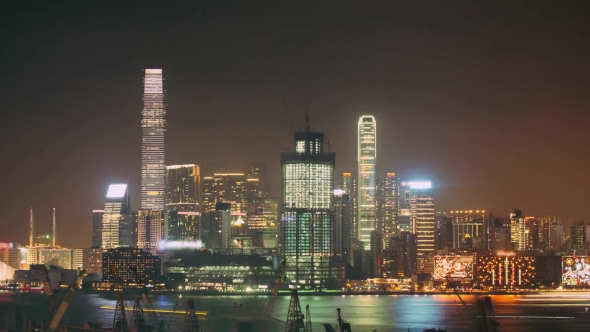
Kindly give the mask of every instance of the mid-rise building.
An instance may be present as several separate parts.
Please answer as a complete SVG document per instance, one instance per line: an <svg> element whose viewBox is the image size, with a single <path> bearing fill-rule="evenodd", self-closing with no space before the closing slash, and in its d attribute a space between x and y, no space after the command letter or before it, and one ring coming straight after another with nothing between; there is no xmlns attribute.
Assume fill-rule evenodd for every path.
<svg viewBox="0 0 590 332"><path fill-rule="evenodd" d="M166 166L165 187L165 209L169 211L192 212L200 212L200 165L188 164L185 165L174 165Z"/></svg>
<svg viewBox="0 0 590 332"><path fill-rule="evenodd" d="M103 224L102 226L104 210L103 210L96 209L92 211L92 247L96 248L100 248L102 245L102 230Z"/></svg>
<svg viewBox="0 0 590 332"><path fill-rule="evenodd" d="M358 238L363 244L365 251L371 251L370 242L371 234L376 228L376 187L375 176L376 154L376 122L374 116L360 116L358 124L358 219L359 229Z"/></svg>
<svg viewBox="0 0 590 332"><path fill-rule="evenodd" d="M137 247L154 255L155 255L160 241L168 237L166 235L167 228L165 224L166 217L164 211L160 210L138 210L134 215L134 222L137 226Z"/></svg>
<svg viewBox="0 0 590 332"><path fill-rule="evenodd" d="M512 250L518 250L522 247L524 248L525 239L524 241L524 237L521 242L521 232L524 236L524 217L521 210L515 209L510 215L510 228L511 244Z"/></svg>
<svg viewBox="0 0 590 332"><path fill-rule="evenodd" d="M353 204L350 199L351 196L343 190L334 190L334 210L335 222L334 251L337 259L348 264L353 264L353 256L352 252L353 238L352 228L353 210Z"/></svg>
<svg viewBox="0 0 590 332"><path fill-rule="evenodd" d="M83 249L72 249L72 261L71 265L72 269L77 269L79 270L83 268Z"/></svg>
<svg viewBox="0 0 590 332"><path fill-rule="evenodd" d="M111 184L108 189L106 197L105 208L103 209L102 232L102 241L101 248L106 249L121 247L128 247L132 245L132 221L130 207L130 197L129 199L127 184Z"/></svg>
<svg viewBox="0 0 590 332"><path fill-rule="evenodd" d="M83 248L82 268L85 269L88 274L94 273L98 274L102 274L102 255L103 253L101 248Z"/></svg>
<svg viewBox="0 0 590 332"><path fill-rule="evenodd" d="M64 269L73 269L72 264L72 250L70 249L40 248L42 249L38 249L38 264L53 265L58 266Z"/></svg>
<svg viewBox="0 0 590 332"><path fill-rule="evenodd" d="M278 234L278 202L274 199L268 198L261 202L252 202L248 203L248 211L246 215L246 224L247 234L254 239L260 239L261 241L260 246L266 248L274 248L277 246ZM257 241L253 241L255 244Z"/></svg>
<svg viewBox="0 0 590 332"><path fill-rule="evenodd" d="M161 269L160 258L143 250L135 248L116 248L107 250L103 253L102 272L102 280L106 282L115 282L134 283L153 284L158 281L161 275Z"/></svg>
<svg viewBox="0 0 590 332"><path fill-rule="evenodd" d="M23 255L21 249L17 248L14 244L10 244L0 249L0 262L1 262L14 269L21 269L21 262L23 259Z"/></svg>
<svg viewBox="0 0 590 332"><path fill-rule="evenodd" d="M379 181L377 193L377 217L378 231L383 234L383 238L385 243L385 247L387 247L389 243L389 238L397 235L397 226L398 208L400 180L394 173L387 173L385 178L384 178Z"/></svg>
<svg viewBox="0 0 590 332"><path fill-rule="evenodd" d="M333 239L334 223L332 202L334 182L335 153L323 151L324 134L320 132L311 132L308 125L305 132L295 132L295 148L293 152L281 152L282 177L283 185L283 203L280 230L280 251L286 262L285 274L287 282L293 287L300 287L304 289L318 289L327 288L334 277L332 258L334 254L334 246Z"/></svg>
<svg viewBox="0 0 590 332"><path fill-rule="evenodd" d="M217 250L222 249L230 249L232 245L231 237L232 233L232 207L230 203L217 203L214 210L204 215L202 231L202 242L205 247L209 249L213 249Z"/></svg>
<svg viewBox="0 0 590 332"><path fill-rule="evenodd" d="M164 210L165 174L165 143L166 115L164 93L164 79L162 69L145 69L144 76L144 84L143 105L141 125L142 129L142 156L141 209L150 210Z"/></svg>
<svg viewBox="0 0 590 332"><path fill-rule="evenodd" d="M167 214L168 233L167 240L179 241L196 240L201 239L201 212L177 211L168 211Z"/></svg>
<svg viewBox="0 0 590 332"><path fill-rule="evenodd" d="M417 235L403 230L397 237L391 237L389 247L387 251L387 257L383 267L384 271L384 275L390 278L408 278L417 273L418 269Z"/></svg>

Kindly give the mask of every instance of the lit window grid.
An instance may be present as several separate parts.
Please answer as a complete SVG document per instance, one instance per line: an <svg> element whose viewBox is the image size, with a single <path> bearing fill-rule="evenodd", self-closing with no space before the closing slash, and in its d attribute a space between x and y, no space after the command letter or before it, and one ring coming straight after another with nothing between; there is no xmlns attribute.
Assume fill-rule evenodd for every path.
<svg viewBox="0 0 590 332"><path fill-rule="evenodd" d="M166 124L165 117L163 78L161 71L159 73L146 71L144 78L144 94L143 98L144 106L142 112L142 174L141 209L147 209L162 210L164 206L165 176L165 144L164 137Z"/></svg>
<svg viewBox="0 0 590 332"><path fill-rule="evenodd" d="M331 209L331 200L333 192L333 165L317 163L291 163L283 165L283 189L284 205L289 208L312 209Z"/></svg>
<svg viewBox="0 0 590 332"><path fill-rule="evenodd" d="M121 213L122 203L120 202L105 202L105 208L103 213L102 232L102 248L106 249L119 247L120 245L119 240L120 222L123 217Z"/></svg>
<svg viewBox="0 0 590 332"><path fill-rule="evenodd" d="M358 129L358 168L359 172L358 203L358 238L363 244L365 250L370 250L370 233L375 230L376 205L375 194L375 173L376 151L376 123L372 116L363 116L359 118ZM365 119L371 119L367 123Z"/></svg>

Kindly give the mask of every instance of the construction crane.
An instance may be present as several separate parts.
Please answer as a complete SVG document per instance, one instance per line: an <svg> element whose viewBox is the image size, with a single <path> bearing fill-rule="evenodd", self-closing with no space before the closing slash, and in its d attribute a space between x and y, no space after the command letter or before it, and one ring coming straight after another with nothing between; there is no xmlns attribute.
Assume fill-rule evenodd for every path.
<svg viewBox="0 0 590 332"><path fill-rule="evenodd" d="M277 298L280 287L280 285L284 278L283 277L284 271L285 273L286 260L283 260L280 265L278 273L273 284L273 287L261 314L266 317L271 317L273 312L275 303Z"/></svg>
<svg viewBox="0 0 590 332"><path fill-rule="evenodd" d="M40 269L41 279L45 294L47 295L49 302L49 314L48 312L47 320L44 325L44 328L49 325L49 320L54 316L56 308L56 295L54 290L50 283L48 273L47 267L43 264Z"/></svg>
<svg viewBox="0 0 590 332"><path fill-rule="evenodd" d="M110 268L113 273L114 277L113 285L113 289L116 293L116 301L115 312L113 320L113 332L129 332L129 327L128 327L124 301L123 294L123 290L124 286L122 278L118 277L118 269L115 265L111 265Z"/></svg>
<svg viewBox="0 0 590 332"><path fill-rule="evenodd" d="M298 296L297 290L293 289L291 293L291 296L284 332L307 332L306 327L304 323L304 316L302 312L301 313L301 308Z"/></svg>
<svg viewBox="0 0 590 332"><path fill-rule="evenodd" d="M141 305L141 302L139 298L135 298L134 304L132 312L132 316L131 321L134 326L138 327L138 329L143 326L144 326L145 322L144 313L143 309Z"/></svg>
<svg viewBox="0 0 590 332"><path fill-rule="evenodd" d="M51 319L48 327L46 331L48 332L52 332L56 331L63 317L68 309L70 304L73 300L75 296L76 291L80 288L83 279L87 274L86 270L82 270L79 274L75 281L70 284L66 294L63 299L58 308L55 314Z"/></svg>

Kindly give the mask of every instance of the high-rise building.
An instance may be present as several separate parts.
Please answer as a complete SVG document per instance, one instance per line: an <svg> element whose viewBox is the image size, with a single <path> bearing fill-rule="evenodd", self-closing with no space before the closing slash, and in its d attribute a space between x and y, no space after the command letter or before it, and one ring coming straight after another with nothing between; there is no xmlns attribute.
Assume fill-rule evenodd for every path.
<svg viewBox="0 0 590 332"><path fill-rule="evenodd" d="M352 246L353 242L352 224L353 214L352 203L350 199L351 196L343 190L339 189L334 191L334 209L335 223L334 234L335 232L334 241L334 245L335 255L337 259L348 264L353 264Z"/></svg>
<svg viewBox="0 0 590 332"><path fill-rule="evenodd" d="M259 182L254 186L250 186L251 189L254 188L258 191L258 193L250 196L258 197L263 199L268 197L270 194L270 181L267 175L267 168L266 163L261 162L257 162L251 164L248 171L247 177L250 179L257 179L254 181Z"/></svg>
<svg viewBox="0 0 590 332"><path fill-rule="evenodd" d="M96 209L92 211L92 247L95 248L100 248L102 244L102 225L104 210L98 210Z"/></svg>
<svg viewBox="0 0 590 332"><path fill-rule="evenodd" d="M155 255L160 241L166 238L165 233L165 213L161 210L138 210L134 215L135 222L133 223L137 225L137 247Z"/></svg>
<svg viewBox="0 0 590 332"><path fill-rule="evenodd" d="M435 236L434 240L435 246L435 250L440 250L448 252L449 250L453 248L453 224L452 219L445 216L435 216Z"/></svg>
<svg viewBox="0 0 590 332"><path fill-rule="evenodd" d="M86 270L88 274L93 273L102 274L102 248L84 248L83 251L83 259L82 268Z"/></svg>
<svg viewBox="0 0 590 332"><path fill-rule="evenodd" d="M548 232L547 249L554 251L561 251L563 246L563 225L561 221L556 220L552 221L548 224Z"/></svg>
<svg viewBox="0 0 590 332"><path fill-rule="evenodd" d="M285 272L287 282L294 287L300 287L306 289L326 288L334 276L331 263L334 252L333 236L334 226L332 201L334 184L335 153L323 151L324 134L320 132L311 132L308 125L305 132L295 132L295 151L281 153L282 176L283 186L283 202L280 232L280 251L286 262Z"/></svg>
<svg viewBox="0 0 590 332"><path fill-rule="evenodd" d="M385 248L387 248L389 244L389 238L397 235L397 226L398 208L400 180L394 173L387 173L385 178L381 179L377 187L377 217L378 231L382 233L385 244Z"/></svg>
<svg viewBox="0 0 590 332"><path fill-rule="evenodd" d="M397 233L404 231L411 232L413 231L412 224L411 204L412 190L409 186L407 182L400 183L398 199L398 205L397 228Z"/></svg>
<svg viewBox="0 0 590 332"><path fill-rule="evenodd" d="M404 231L400 233L398 238L393 238L391 241L390 247L397 248L397 260L398 276L408 278L418 273L418 237L412 233Z"/></svg>
<svg viewBox="0 0 590 332"><path fill-rule="evenodd" d="M200 165L187 164L185 165L174 165L166 166L165 187L165 209L169 211L182 211L191 212L200 211L199 205L201 200L200 195Z"/></svg>
<svg viewBox="0 0 590 332"><path fill-rule="evenodd" d="M166 115L164 93L164 81L162 69L145 69L143 84L144 84L143 105L141 127L142 125L142 178L141 201L141 209L150 210L164 210L165 174L165 141Z"/></svg>
<svg viewBox="0 0 590 332"><path fill-rule="evenodd" d="M521 246L524 246L524 238L522 243L520 239L521 237L521 229L524 235L524 217L521 210L515 209L510 215L510 225L511 247L512 250L519 250Z"/></svg>
<svg viewBox="0 0 590 332"><path fill-rule="evenodd" d="M83 268L83 249L72 249L72 261L71 265L72 269L78 269L78 270Z"/></svg>
<svg viewBox="0 0 590 332"><path fill-rule="evenodd" d="M105 206L103 210L102 231L102 241L101 248L106 249L132 246L132 224L130 206L130 197L129 199L127 184L111 184L107 192Z"/></svg>
<svg viewBox="0 0 590 332"><path fill-rule="evenodd" d="M578 256L582 256L586 255L590 246L590 224L585 224L583 220L581 221L575 221L573 226L571 228L571 247L573 254Z"/></svg>
<svg viewBox="0 0 590 332"><path fill-rule="evenodd" d="M410 181L402 184L410 188L411 198L411 219L412 231L417 237L417 249L419 254L434 253L434 199L431 191L432 185L430 181Z"/></svg>
<svg viewBox="0 0 590 332"><path fill-rule="evenodd" d="M340 180L340 184L339 188L348 194L351 202L352 212L352 235L354 241L358 236L358 202L357 185L356 178L353 177L351 173L344 172Z"/></svg>
<svg viewBox="0 0 590 332"><path fill-rule="evenodd" d="M376 187L375 176L376 154L376 122L374 116L360 116L358 124L358 220L358 239L363 243L365 251L370 251L370 242L371 232L376 229Z"/></svg>
<svg viewBox="0 0 590 332"><path fill-rule="evenodd" d="M248 193L247 192L247 176L243 173L216 173L212 176L203 177L203 210L204 214L214 211L217 203L231 203L233 212L247 212Z"/></svg>

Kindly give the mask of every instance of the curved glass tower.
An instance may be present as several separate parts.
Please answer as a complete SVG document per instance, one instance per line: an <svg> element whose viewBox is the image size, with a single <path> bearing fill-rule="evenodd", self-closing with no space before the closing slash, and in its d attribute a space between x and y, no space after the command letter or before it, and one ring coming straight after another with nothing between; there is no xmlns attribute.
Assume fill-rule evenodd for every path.
<svg viewBox="0 0 590 332"><path fill-rule="evenodd" d="M376 154L376 122L374 116L364 115L359 118L358 127L358 224L358 239L364 244L364 250L370 250L370 240L371 234L375 229L376 201L375 197L376 189L375 176Z"/></svg>
<svg viewBox="0 0 590 332"><path fill-rule="evenodd" d="M162 69L145 69L142 119L141 123L142 129L142 179L141 202L141 209L164 210L165 168L165 143L164 139L165 127L165 121L164 86L163 73Z"/></svg>

